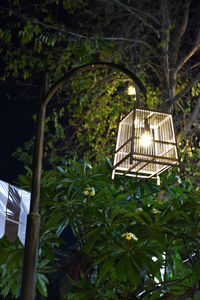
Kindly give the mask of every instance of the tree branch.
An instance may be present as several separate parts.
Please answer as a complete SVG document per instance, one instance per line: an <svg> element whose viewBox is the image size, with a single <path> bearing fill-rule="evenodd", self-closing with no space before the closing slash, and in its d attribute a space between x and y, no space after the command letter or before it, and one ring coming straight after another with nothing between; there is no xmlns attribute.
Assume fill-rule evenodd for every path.
<svg viewBox="0 0 200 300"><path fill-rule="evenodd" d="M153 21L157 24L159 25L159 23L158 19L153 16L153 15L135 8L131 8L128 6L122 3L118 0L112 0L116 3L121 6L122 5L124 6L122 7L129 9L128 11L131 12L129 11L130 9L132 14L133 13L135 12L145 16ZM107 0L102 0L105 2L107 2Z"/></svg>
<svg viewBox="0 0 200 300"><path fill-rule="evenodd" d="M181 282L191 277L191 274L188 275L182 278L178 279L172 279L164 282L156 283L153 288L152 288L148 290L146 290L146 292L142 294L140 299L142 300L146 296L150 295L150 293L157 290L157 291L161 291L163 289L161 288L166 288L166 286L180 285ZM142 288L145 290L145 287ZM174 298L170 298L171 300ZM170 294L171 296L173 295L171 294ZM162 299L164 299L163 297ZM169 300L169 298L167 299Z"/></svg>
<svg viewBox="0 0 200 300"><path fill-rule="evenodd" d="M178 50L180 47L181 40L186 30L188 22L189 8L189 2L186 3L186 5L183 5L181 1L180 5L182 6L180 8L182 13L181 15L181 19L180 21L176 23L175 31L173 39L171 43L170 60L170 67L172 67L172 68L176 65L176 61L178 54ZM179 27L178 25L179 23Z"/></svg>
<svg viewBox="0 0 200 300"><path fill-rule="evenodd" d="M198 49L199 51L200 45L200 35L197 39L196 44L190 52L181 60L177 66L177 69L176 67L175 71L177 74L183 66L194 54Z"/></svg>
<svg viewBox="0 0 200 300"><path fill-rule="evenodd" d="M91 37L77 33L69 31L63 28L60 28L56 26L49 24L47 24L36 19L30 18L32 17L27 17L21 14L17 13L13 11L12 13L17 17L24 21L28 21L34 24L36 24L48 29L52 29L52 30L70 35L76 38L91 40L95 40L95 38L93 37ZM142 44L148 47L149 48L151 48L150 44L146 42L141 40L128 38L122 37L101 37L100 36L101 40L110 41L121 41L133 43L138 44Z"/></svg>
<svg viewBox="0 0 200 300"><path fill-rule="evenodd" d="M195 63L193 66L192 65L190 69L193 69L199 66L200 64L200 62Z"/></svg>
<svg viewBox="0 0 200 300"><path fill-rule="evenodd" d="M200 80L200 71L187 86L180 92L174 97L167 99L166 100L163 105L163 109L167 111L168 110L169 110L171 106L177 102L179 98L183 97L194 85L196 83Z"/></svg>
<svg viewBox="0 0 200 300"><path fill-rule="evenodd" d="M162 46L163 58L163 66L164 80L165 84L164 88L169 91L169 33L170 19L169 15L168 2L167 0L163 0L161 3L162 14L163 20L162 25L163 37L162 37L165 43L163 47Z"/></svg>
<svg viewBox="0 0 200 300"><path fill-rule="evenodd" d="M141 22L152 30L154 31L152 32L158 32L158 30L153 26L147 22L146 23L145 19L138 15L140 14L137 14L142 12L139 10L137 10L133 9L119 1L120 0L113 0L116 4L120 6L130 13L132 15L141 21ZM151 16L151 20L152 18L158 25L158 21L154 18ZM149 17L150 17L150 15L146 13L142 13L144 14Z"/></svg>
<svg viewBox="0 0 200 300"><path fill-rule="evenodd" d="M191 116L186 128L185 127L184 134L181 138L182 139L187 135L191 128L193 124L199 116L200 114L200 95L198 98L198 101L193 111L192 116Z"/></svg>

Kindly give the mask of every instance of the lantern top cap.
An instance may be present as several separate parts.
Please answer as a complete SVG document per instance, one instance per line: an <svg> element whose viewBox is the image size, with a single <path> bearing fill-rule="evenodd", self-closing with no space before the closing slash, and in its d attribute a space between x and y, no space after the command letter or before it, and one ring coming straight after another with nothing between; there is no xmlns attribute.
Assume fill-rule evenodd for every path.
<svg viewBox="0 0 200 300"><path fill-rule="evenodd" d="M132 110L146 112L150 112L154 113L169 116L167 115L172 115L172 113L161 111L154 110L145 108L136 108L138 107L135 108Z"/></svg>
<svg viewBox="0 0 200 300"><path fill-rule="evenodd" d="M159 115L163 117L173 116L171 115L173 114L166 112L162 112L154 110L143 108L134 108L133 110L128 113L128 115L124 116L121 120L120 122L122 122L129 118L132 114L138 115L136 114L140 113L144 113L143 114L147 113L156 114L157 116ZM145 118L147 118L150 116L145 116Z"/></svg>

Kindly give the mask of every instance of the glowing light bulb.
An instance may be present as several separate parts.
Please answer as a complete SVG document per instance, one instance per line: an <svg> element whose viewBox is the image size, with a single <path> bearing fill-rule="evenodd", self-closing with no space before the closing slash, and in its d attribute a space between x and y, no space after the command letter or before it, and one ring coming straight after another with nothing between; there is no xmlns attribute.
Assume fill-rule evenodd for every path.
<svg viewBox="0 0 200 300"><path fill-rule="evenodd" d="M140 142L141 146L146 147L150 146L152 142L152 138L150 134L151 133L146 132L143 134L142 135L140 139Z"/></svg>
<svg viewBox="0 0 200 300"><path fill-rule="evenodd" d="M136 93L135 87L133 85L129 84L127 92L128 95L135 95Z"/></svg>

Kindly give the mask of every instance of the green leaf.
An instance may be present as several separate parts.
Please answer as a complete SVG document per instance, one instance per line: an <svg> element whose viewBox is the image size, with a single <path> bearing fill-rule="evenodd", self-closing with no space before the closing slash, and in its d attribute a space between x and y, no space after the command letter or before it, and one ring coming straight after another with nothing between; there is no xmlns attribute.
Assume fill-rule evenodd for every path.
<svg viewBox="0 0 200 300"><path fill-rule="evenodd" d="M47 286L45 285L49 283L48 279L44 274L38 273L37 274L36 286L38 290L41 294L42 295L45 297L49 296L48 295Z"/></svg>
<svg viewBox="0 0 200 300"><path fill-rule="evenodd" d="M97 237L95 236L91 238L87 241L85 248L86 253L89 254L91 249L92 249L95 243L98 239L98 235Z"/></svg>
<svg viewBox="0 0 200 300"><path fill-rule="evenodd" d="M108 275L106 274L110 272L113 266L113 259L108 259L104 264L100 266L100 270L99 277L100 282L102 282L105 278L106 275Z"/></svg>
<svg viewBox="0 0 200 300"><path fill-rule="evenodd" d="M132 283L135 286L137 286L140 280L140 278L138 270L134 264L131 258L130 257L126 258L128 259L127 262L127 268L128 278Z"/></svg>
<svg viewBox="0 0 200 300"><path fill-rule="evenodd" d="M113 168L113 165L109 157L105 156L107 157L105 157L106 161L111 169Z"/></svg>
<svg viewBox="0 0 200 300"><path fill-rule="evenodd" d="M199 281L200 269L200 258L194 265L192 269L192 282L193 284L197 283L198 279Z"/></svg>
<svg viewBox="0 0 200 300"><path fill-rule="evenodd" d="M124 256L120 258L116 268L117 276L120 281L126 280L127 276L127 271L129 266L128 265L128 261L127 256Z"/></svg>
<svg viewBox="0 0 200 300"><path fill-rule="evenodd" d="M48 259L44 259L38 264L38 268L40 268L40 269L47 265L49 262L49 260Z"/></svg>
<svg viewBox="0 0 200 300"><path fill-rule="evenodd" d="M162 219L158 221L162 224L165 223L166 223L177 216L181 214L180 213L179 211L174 211L176 212L170 212L162 218L160 218Z"/></svg>

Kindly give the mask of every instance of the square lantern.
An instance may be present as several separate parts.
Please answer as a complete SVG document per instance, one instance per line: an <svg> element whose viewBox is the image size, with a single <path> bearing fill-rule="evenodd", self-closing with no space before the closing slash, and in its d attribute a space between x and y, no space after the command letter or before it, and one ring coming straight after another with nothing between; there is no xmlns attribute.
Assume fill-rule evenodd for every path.
<svg viewBox="0 0 200 300"><path fill-rule="evenodd" d="M157 112L144 109L134 109L120 122L119 127L114 158L114 163L112 175L112 179L115 175L123 175L135 177L158 179L160 174L172 166L179 165L178 152L172 117L172 115L168 113Z"/></svg>

